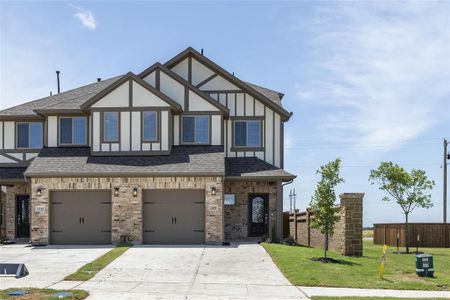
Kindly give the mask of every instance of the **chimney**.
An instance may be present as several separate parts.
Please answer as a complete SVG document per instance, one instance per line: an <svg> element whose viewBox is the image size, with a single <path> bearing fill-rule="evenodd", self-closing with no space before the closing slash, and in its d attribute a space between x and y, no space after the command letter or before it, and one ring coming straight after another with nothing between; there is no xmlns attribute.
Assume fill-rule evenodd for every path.
<svg viewBox="0 0 450 300"><path fill-rule="evenodd" d="M204 53L204 49L202 47L201 51L201 55L205 54Z"/></svg>
<svg viewBox="0 0 450 300"><path fill-rule="evenodd" d="M50 91L50 96L52 96L52 91Z"/></svg>
<svg viewBox="0 0 450 300"><path fill-rule="evenodd" d="M97 78L97 82L100 82L101 80L101 78Z"/></svg>
<svg viewBox="0 0 450 300"><path fill-rule="evenodd" d="M57 91L59 95L60 92L60 71L57 70L56 72L57 76Z"/></svg>

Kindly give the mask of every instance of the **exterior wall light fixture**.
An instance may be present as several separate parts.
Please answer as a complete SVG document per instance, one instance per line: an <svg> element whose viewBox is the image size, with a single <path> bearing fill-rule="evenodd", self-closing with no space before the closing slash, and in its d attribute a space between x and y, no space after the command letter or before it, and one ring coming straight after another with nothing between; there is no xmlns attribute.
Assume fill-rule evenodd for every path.
<svg viewBox="0 0 450 300"><path fill-rule="evenodd" d="M38 188L36 194L37 196L41 196L42 191L41 188Z"/></svg>
<svg viewBox="0 0 450 300"><path fill-rule="evenodd" d="M211 193L214 197L216 194L216 189L217 188L213 187L211 189Z"/></svg>
<svg viewBox="0 0 450 300"><path fill-rule="evenodd" d="M134 188L133 191L132 195L133 193L133 197L137 197L138 191L138 189L136 188Z"/></svg>
<svg viewBox="0 0 450 300"><path fill-rule="evenodd" d="M116 196L116 198L119 194L119 189L120 188L116 187L114 189L114 196Z"/></svg>

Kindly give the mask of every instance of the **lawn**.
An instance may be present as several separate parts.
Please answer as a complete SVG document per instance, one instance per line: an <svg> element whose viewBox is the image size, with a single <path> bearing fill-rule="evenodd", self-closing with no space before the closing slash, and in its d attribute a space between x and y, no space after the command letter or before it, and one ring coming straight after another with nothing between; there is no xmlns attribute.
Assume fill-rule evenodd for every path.
<svg viewBox="0 0 450 300"><path fill-rule="evenodd" d="M103 255L91 262L85 265L79 269L75 272L65 277L64 280L75 281L86 281L92 278L100 271L130 248L130 245L119 245Z"/></svg>
<svg viewBox="0 0 450 300"><path fill-rule="evenodd" d="M330 257L341 261L340 264L313 262L310 258L323 256L323 250L298 246L290 246L279 244L262 244L283 273L292 284L306 286L319 286L365 288L436 290L450 290L450 250L441 248L419 249L426 253L433 254L434 260L435 278L422 278L415 275L415 254L393 254L394 248L388 249L385 274L384 280L379 278L380 259L382 245L372 245L372 241L364 241L364 257L346 257L334 252L329 252Z"/></svg>
<svg viewBox="0 0 450 300"><path fill-rule="evenodd" d="M334 297L316 296L312 296L311 299L314 300L366 300L364 299L373 300L420 300L431 299L429 298L404 298L384 297ZM432 300L442 300L445 298L432 298Z"/></svg>
<svg viewBox="0 0 450 300"><path fill-rule="evenodd" d="M6 299L29 300L45 300L62 299L54 296L59 292L67 292L67 291L48 289L26 288L11 288L6 290L0 290L0 299ZM72 300L77 300L84 299L90 294L86 291L82 290L72 290L68 291L73 295L64 297L63 299ZM16 290L28 291L29 293L25 295L21 296L9 296L8 294L13 291L18 291Z"/></svg>

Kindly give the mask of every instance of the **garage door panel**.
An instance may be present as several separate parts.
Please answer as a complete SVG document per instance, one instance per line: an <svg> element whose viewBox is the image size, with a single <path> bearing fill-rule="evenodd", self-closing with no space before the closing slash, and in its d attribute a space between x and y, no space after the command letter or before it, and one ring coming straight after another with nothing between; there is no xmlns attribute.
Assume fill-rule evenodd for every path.
<svg viewBox="0 0 450 300"><path fill-rule="evenodd" d="M111 195L109 191L83 191L63 192L55 191L50 193L50 242L53 244L107 244L111 243Z"/></svg>
<svg viewBox="0 0 450 300"><path fill-rule="evenodd" d="M205 196L204 191L186 190L153 190L149 191L144 191L143 197L144 205L144 243L159 244L203 244L205 240L204 226L205 228L205 206L204 202Z"/></svg>

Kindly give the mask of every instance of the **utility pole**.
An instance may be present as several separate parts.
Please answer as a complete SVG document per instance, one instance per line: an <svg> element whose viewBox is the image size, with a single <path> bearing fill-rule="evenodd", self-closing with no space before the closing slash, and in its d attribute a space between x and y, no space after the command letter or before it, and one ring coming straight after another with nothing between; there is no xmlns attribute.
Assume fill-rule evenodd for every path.
<svg viewBox="0 0 450 300"><path fill-rule="evenodd" d="M296 196L297 196L295 192L295 187L293 190L292 198L293 196L293 201L294 205L293 203L294 209L295 212L296 208Z"/></svg>
<svg viewBox="0 0 450 300"><path fill-rule="evenodd" d="M292 203L293 205L292 198L292 189L290 189L289 194L290 205L290 209L289 211L291 214L292 210Z"/></svg>
<svg viewBox="0 0 450 300"><path fill-rule="evenodd" d="M447 160L450 159L450 155L448 154L447 153L447 147L449 142L444 138L444 152L443 171L443 224L447 223Z"/></svg>

